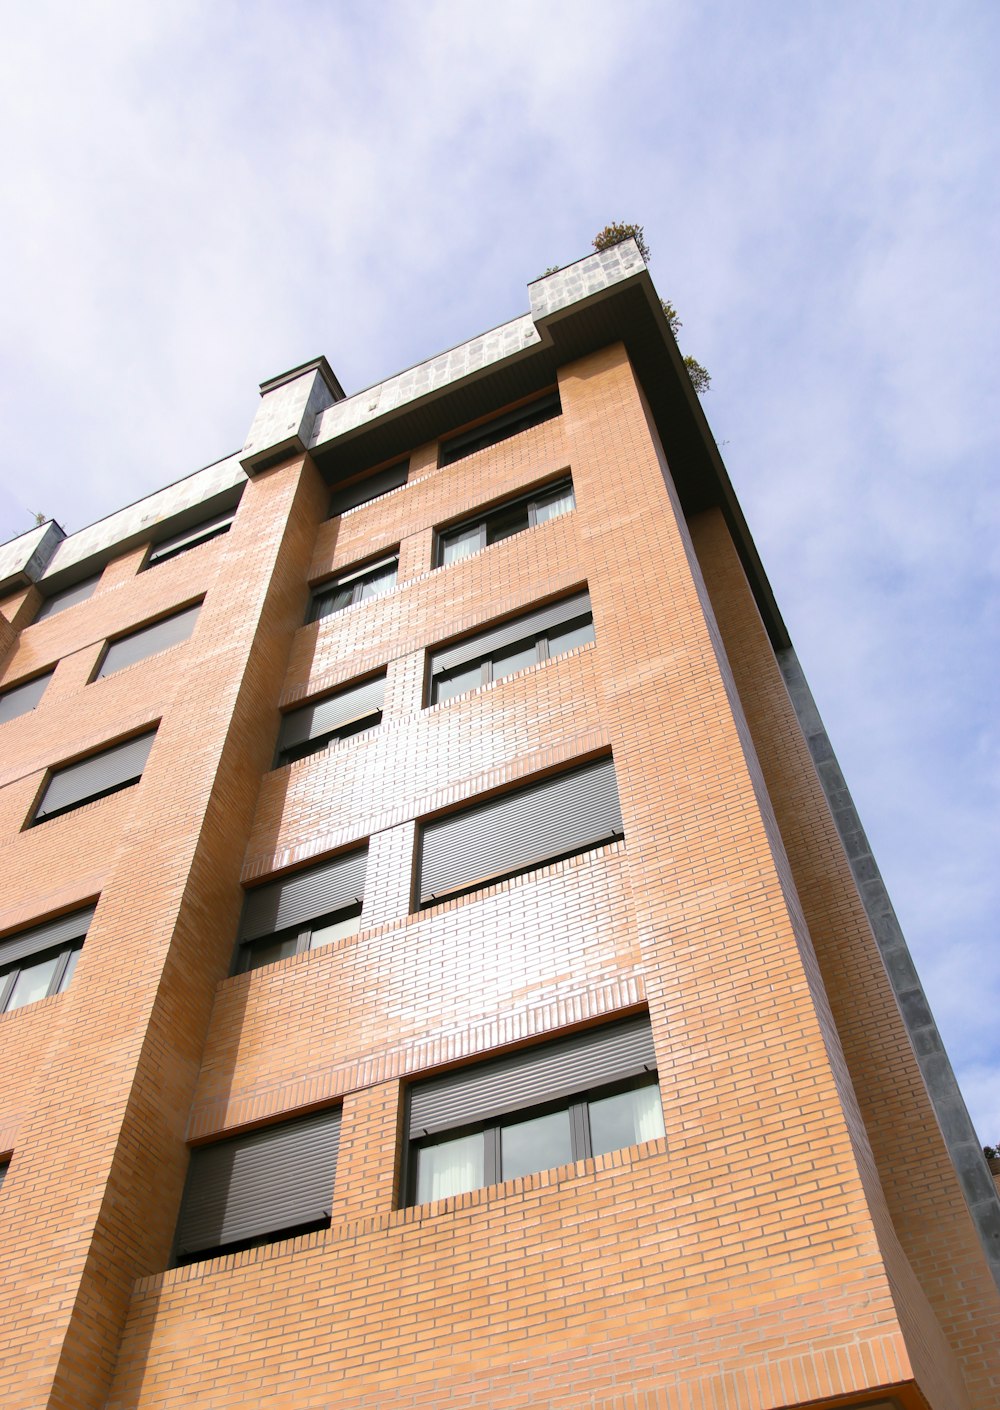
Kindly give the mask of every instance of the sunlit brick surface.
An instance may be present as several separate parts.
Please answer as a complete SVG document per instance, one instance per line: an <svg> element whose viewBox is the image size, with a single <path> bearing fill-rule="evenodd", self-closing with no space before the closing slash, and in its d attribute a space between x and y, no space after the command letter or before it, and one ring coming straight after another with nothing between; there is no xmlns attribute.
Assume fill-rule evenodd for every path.
<svg viewBox="0 0 1000 1410"><path fill-rule="evenodd" d="M137 551L109 564L93 599L31 628L20 595L0 605L21 635L5 666L5 683L60 662L38 710L2 728L0 850L8 879L2 931L102 895L75 979L66 994L2 1018L0 1140L15 1152L3 1198L5 1249L15 1273L0 1286L0 1404L118 1410L228 1407L501 1410L747 1410L885 1400L918 1410L995 1410L996 1303L940 1149L927 1137L925 1170L891 1182L904 1142L931 1120L872 947L773 662L721 524L702 516L689 539L621 345L561 369L562 416L439 470L435 445L412 447L409 485L325 523L326 491L309 462L289 461L248 484L232 533L145 573ZM443 1066L648 1006L656 1047L666 1138L415 1209L399 1207L404 1081ZM334 1101L344 1108L330 1230L169 1270L188 1144ZM625 839L415 913L412 882L417 823L427 815L610 749L624 817ZM359 935L250 973L228 978L241 887L365 838L370 854ZM597 641L440 706L423 707L428 648L586 584ZM21 829L49 766L159 720L157 741L140 785L26 832ZM279 710L383 666L389 674L380 729L272 771ZM447 568L433 568L433 528L570 471L577 508ZM205 594L191 641L88 686L104 638ZM303 627L309 585L398 546L399 583L388 595Z"/></svg>

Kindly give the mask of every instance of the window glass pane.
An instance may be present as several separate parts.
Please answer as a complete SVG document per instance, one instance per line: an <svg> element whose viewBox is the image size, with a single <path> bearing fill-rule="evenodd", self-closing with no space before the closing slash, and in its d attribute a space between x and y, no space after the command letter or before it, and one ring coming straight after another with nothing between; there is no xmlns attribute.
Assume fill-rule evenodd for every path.
<svg viewBox="0 0 1000 1410"><path fill-rule="evenodd" d="M56 955L38 962L22 967L8 999L6 1009L10 1011L42 999L47 995L61 957Z"/></svg>
<svg viewBox="0 0 1000 1410"><path fill-rule="evenodd" d="M310 948L315 949L332 942L336 939L357 934L360 928L360 911L328 918L314 925L311 933Z"/></svg>
<svg viewBox="0 0 1000 1410"><path fill-rule="evenodd" d="M534 504L535 512L534 517L537 525L562 515L575 508L575 502L572 487L567 487L537 499Z"/></svg>
<svg viewBox="0 0 1000 1410"><path fill-rule="evenodd" d="M248 969L254 969L268 965L295 954L298 947L298 934L253 946L249 952Z"/></svg>
<svg viewBox="0 0 1000 1410"><path fill-rule="evenodd" d="M360 584L360 595L358 600L365 601L378 597L389 591L395 586L397 573L397 564L390 564L374 573Z"/></svg>
<svg viewBox="0 0 1000 1410"><path fill-rule="evenodd" d="M521 504L501 513L492 516L487 522L487 539L490 544L500 541L523 531L528 527L528 504Z"/></svg>
<svg viewBox="0 0 1000 1410"><path fill-rule="evenodd" d="M477 523L443 537L441 545L441 561L443 566L463 559L478 551L482 541L482 525Z"/></svg>
<svg viewBox="0 0 1000 1410"><path fill-rule="evenodd" d="M59 985L59 992L65 991L69 986L76 968L80 953L80 949L76 948L70 952L65 970Z"/></svg>
<svg viewBox="0 0 1000 1410"><path fill-rule="evenodd" d="M583 644L590 643L596 640L592 620L581 623L577 622L565 627L554 630L549 633L549 651L550 657L559 655Z"/></svg>
<svg viewBox="0 0 1000 1410"><path fill-rule="evenodd" d="M568 1163L573 1160L569 1110L564 1110L504 1126L501 1130L501 1163L502 1179L508 1179Z"/></svg>
<svg viewBox="0 0 1000 1410"><path fill-rule="evenodd" d="M418 1149L417 1155L416 1184L416 1204L424 1203L479 1188L485 1183L485 1142L484 1133L480 1132Z"/></svg>
<svg viewBox="0 0 1000 1410"><path fill-rule="evenodd" d="M440 703L479 686L482 680L482 665L477 662L457 669L446 675L437 677L434 682L434 703Z"/></svg>
<svg viewBox="0 0 1000 1410"><path fill-rule="evenodd" d="M494 681L537 663L537 648L534 642L525 644L520 644L497 654L493 657L492 672L492 677Z"/></svg>
<svg viewBox="0 0 1000 1410"><path fill-rule="evenodd" d="M658 1085L651 1084L608 1097L592 1100L589 1104L589 1112L593 1155L597 1155L663 1136L664 1130Z"/></svg>

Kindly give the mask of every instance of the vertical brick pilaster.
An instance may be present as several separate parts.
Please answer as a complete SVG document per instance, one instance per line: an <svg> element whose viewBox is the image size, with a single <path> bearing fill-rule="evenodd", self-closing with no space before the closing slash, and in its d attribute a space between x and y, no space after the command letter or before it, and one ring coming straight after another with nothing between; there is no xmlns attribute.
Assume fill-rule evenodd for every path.
<svg viewBox="0 0 1000 1410"><path fill-rule="evenodd" d="M370 840L364 899L363 924L367 928L390 923L409 913L410 905L412 864L415 833L415 823L411 821L398 827L386 829L373 835Z"/></svg>
<svg viewBox="0 0 1000 1410"><path fill-rule="evenodd" d="M198 649L185 659L186 681L160 726L141 786L144 805L108 879L61 1020L49 1067L50 1081L20 1131L16 1164L4 1199L13 1272L0 1289L3 1363L0 1373L0 1401L65 1410L98 1410L106 1396L132 1281L166 1262L187 1160L183 1133L216 983L225 974L240 902L239 872L271 733L265 724L274 711L301 602L301 586L326 496L310 463L299 460L265 474L248 486L239 523L226 544L228 592L209 595L199 626ZM94 1022L94 1014L114 1011L114 1027Z"/></svg>
<svg viewBox="0 0 1000 1410"><path fill-rule="evenodd" d="M399 1082L387 1082L349 1094L344 1100L335 1189L335 1216L338 1222L380 1215L395 1204L401 1108L401 1090Z"/></svg>

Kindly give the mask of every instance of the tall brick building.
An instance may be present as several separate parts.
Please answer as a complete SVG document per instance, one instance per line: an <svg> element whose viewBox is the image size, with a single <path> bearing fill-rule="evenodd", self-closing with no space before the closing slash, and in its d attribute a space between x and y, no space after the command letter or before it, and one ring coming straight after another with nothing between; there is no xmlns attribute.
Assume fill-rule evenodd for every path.
<svg viewBox="0 0 1000 1410"><path fill-rule="evenodd" d="M0 847L0 1166L0 1405L81 1410L176 1407L745 1410L812 1405L993 1410L1000 1402L1000 1206L853 807L645 267L631 241L530 285L531 314L349 398L323 358L268 382L244 450L70 537L49 523L0 548Z"/></svg>

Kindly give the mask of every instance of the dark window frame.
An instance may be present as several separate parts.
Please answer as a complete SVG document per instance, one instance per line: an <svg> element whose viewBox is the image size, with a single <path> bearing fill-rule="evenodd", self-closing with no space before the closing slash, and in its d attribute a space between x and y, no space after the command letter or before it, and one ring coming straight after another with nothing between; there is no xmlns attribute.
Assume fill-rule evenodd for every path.
<svg viewBox="0 0 1000 1410"><path fill-rule="evenodd" d="M328 519L335 518L365 505L398 488L404 487L408 482L410 463L409 457L404 457L355 478L343 486L337 485L332 489L327 515ZM361 496L355 499L355 493Z"/></svg>
<svg viewBox="0 0 1000 1410"><path fill-rule="evenodd" d="M283 712L281 721L273 768L279 768L326 751L331 745L353 737L372 732L380 726L384 713L384 688L382 704L364 709L328 730L312 735L298 743L283 746L281 740L287 722L301 713L360 690L366 685L379 680L385 682L387 674L384 670L359 679L296 705L294 709Z"/></svg>
<svg viewBox="0 0 1000 1410"><path fill-rule="evenodd" d="M470 691L506 678L507 672L494 679L494 666L505 654L534 645L535 661L519 669L557 659L576 647L553 653L551 647L552 639L575 628L588 626L592 629L591 642L597 639L593 633L593 607L589 605L575 615L527 632L524 637L517 637L478 656L474 656L446 669L435 669L434 662L441 652L429 652L425 695L426 707L447 703ZM467 674L478 666L480 670L480 679L459 692L441 699L439 686L457 676ZM512 618L499 623L476 636L488 637L501 628L513 629L521 618ZM536 610L522 615L527 625L537 614Z"/></svg>
<svg viewBox="0 0 1000 1410"><path fill-rule="evenodd" d="M306 624L311 624L367 601L375 601L393 591L398 584L399 546L376 559L316 584L312 588ZM363 597L364 588L373 577L377 578L390 564L394 565L393 582L382 591L367 599ZM322 603L348 587L353 589L350 601L323 610Z"/></svg>
<svg viewBox="0 0 1000 1410"><path fill-rule="evenodd" d="M21 972L58 957L58 961L45 993L32 1003L64 991L68 986L75 966L74 955L78 955L84 945L94 912L92 905L11 933L0 939L0 1013L15 1012L21 1007L31 1007L26 1003L11 1011L8 1006ZM2 959L5 952L10 958Z"/></svg>
<svg viewBox="0 0 1000 1410"><path fill-rule="evenodd" d="M173 1246L173 1265L183 1266L288 1239L330 1227L339 1151L342 1103L295 1115L192 1147ZM311 1218L286 1223L281 1220L271 1228L261 1227L253 1203L254 1187L247 1185L248 1173L231 1161L227 1178L219 1168L212 1169L212 1159L229 1151L251 1151L263 1141L265 1148L270 1137L309 1140L309 1127L315 1132L309 1155L314 1158L323 1151L330 1159L329 1171L309 1167L311 1189L306 1204L314 1207L320 1184L325 1188L320 1213ZM271 1147L271 1154L257 1163L257 1177L263 1177L262 1200L271 1203L279 1189L281 1201L302 1204L301 1189L296 1200L297 1176L302 1177L301 1158ZM223 1193L227 1205L234 1192L241 1205L238 1218L244 1225L258 1222L257 1232L221 1242L201 1242L215 1220L199 1212L198 1201ZM229 1218L229 1210L222 1211L220 1223ZM195 1243L196 1247L185 1246L185 1235Z"/></svg>
<svg viewBox="0 0 1000 1410"><path fill-rule="evenodd" d="M21 1007L31 1007L30 1003L8 1011L8 1004L22 970L44 962L57 955L59 960L47 990L36 1002L62 992L68 987L67 973L72 955L77 954L82 950L84 942L82 938L33 954L0 969L0 1014L20 1011Z"/></svg>
<svg viewBox="0 0 1000 1410"><path fill-rule="evenodd" d="M438 449L438 466L443 467L561 415L562 410L558 386L440 441Z"/></svg>
<svg viewBox="0 0 1000 1410"><path fill-rule="evenodd" d="M361 917L363 900L310 919L298 926L292 926L268 935L245 941L241 940L238 947L236 973L244 973L267 967L284 959L303 954L311 950L313 933L337 922ZM277 959L264 960L257 964L252 963L254 953L295 940L295 948Z"/></svg>
<svg viewBox="0 0 1000 1410"><path fill-rule="evenodd" d="M575 490L571 474L564 474L511 499L507 499L489 508L437 529L435 533L434 567L439 568L452 566L494 544L538 526L538 513L548 502L562 497L568 492L573 496L573 505L565 514L575 509ZM450 563L444 562L449 543L470 537L476 527L479 532L479 544L468 553ZM508 532L496 533L496 528L505 528L515 519L518 525ZM520 522L523 507L524 523Z"/></svg>
<svg viewBox="0 0 1000 1410"><path fill-rule="evenodd" d="M544 867L589 853L624 838L624 827L619 804L618 823L607 834L569 846L564 849L547 852L486 872L480 872L457 886L431 893L424 890L424 851L427 828L480 813L486 816L493 805L544 790L547 786L583 773L604 764L611 764L617 797L617 783L611 753L583 761L573 761L570 766L546 773L542 777L519 780L515 786L465 803L459 808L418 820L411 901L411 914L431 909L446 902L462 898L504 881L527 875Z"/></svg>
<svg viewBox="0 0 1000 1410"><path fill-rule="evenodd" d="M224 510L192 525L190 529L181 531L150 544L140 571L146 571L230 532L239 507L238 503L230 509Z"/></svg>
<svg viewBox="0 0 1000 1410"><path fill-rule="evenodd" d="M138 625L126 632L109 637L105 643L89 682L107 678L177 645L182 645L189 640L194 631L199 613L204 601L204 596ZM178 618L185 617L194 613L191 627L186 636L162 645L155 645L148 652L109 671L105 670L108 658L116 646L148 634Z"/></svg>
<svg viewBox="0 0 1000 1410"><path fill-rule="evenodd" d="M103 573L102 569L96 573L83 578L43 598L36 612L31 625L41 622L90 599L97 590ZM60 599L76 594L85 587L89 589L83 596L74 596L71 600L60 603Z"/></svg>
<svg viewBox="0 0 1000 1410"><path fill-rule="evenodd" d="M357 930L345 932L344 939L360 932L370 843L366 838L361 845L353 845L308 866L265 879L260 884L246 889L231 972L235 975L266 967L311 950L313 933L341 921L359 919ZM252 914L255 907L272 903L279 911L282 904L302 906L302 890L308 898L312 879L322 885L325 879L341 889L336 898L339 903L310 915L307 908L301 918L273 929L260 929ZM287 954L253 963L253 954L293 942L294 946ZM300 888L297 902L292 898L295 886ZM363 868L357 874L363 853Z"/></svg>
<svg viewBox="0 0 1000 1410"><path fill-rule="evenodd" d="M87 794L54 809L47 809L41 817L39 814L54 780L61 774L73 768L117 751L139 740L149 738L151 750L158 729L158 724L152 728L113 743L102 749L93 751L79 758L64 762L47 770L36 802L26 826L37 826L67 814L79 808L134 786L141 781L148 759L149 749L138 773L118 781L93 793Z"/></svg>
<svg viewBox="0 0 1000 1410"><path fill-rule="evenodd" d="M476 1060L410 1081L405 1090L401 1185L404 1205L417 1204L420 1152L482 1134L483 1180L472 1188L484 1188L530 1172L503 1173L501 1136L506 1128L557 1113L568 1115L570 1151L567 1162L594 1157L591 1109L594 1103L629 1092L655 1088L663 1115L655 1049L648 1012L635 1012L573 1032L552 1033L541 1041L479 1056ZM604 1145L598 1155L644 1143L642 1139L622 1145ZM643 1139L663 1139L664 1123L658 1132Z"/></svg>
<svg viewBox="0 0 1000 1410"><path fill-rule="evenodd" d="M594 1086L571 1098L557 1098L470 1122L422 1139L407 1139L405 1206L415 1206L417 1202L418 1161L420 1152L465 1136L483 1133L484 1137L484 1183L476 1188L487 1188L516 1177L504 1175L502 1169L502 1130L525 1121L566 1111L570 1117L571 1162L594 1158L589 1108L593 1102L626 1092L654 1086L659 1090L658 1073L654 1068L647 1074Z"/></svg>
<svg viewBox="0 0 1000 1410"><path fill-rule="evenodd" d="M15 709L14 713L0 719L0 725L11 722L33 712L40 704L46 690L55 670L54 666L28 678L9 684L0 690L0 706L11 697L25 692L41 683L41 687L33 703Z"/></svg>

